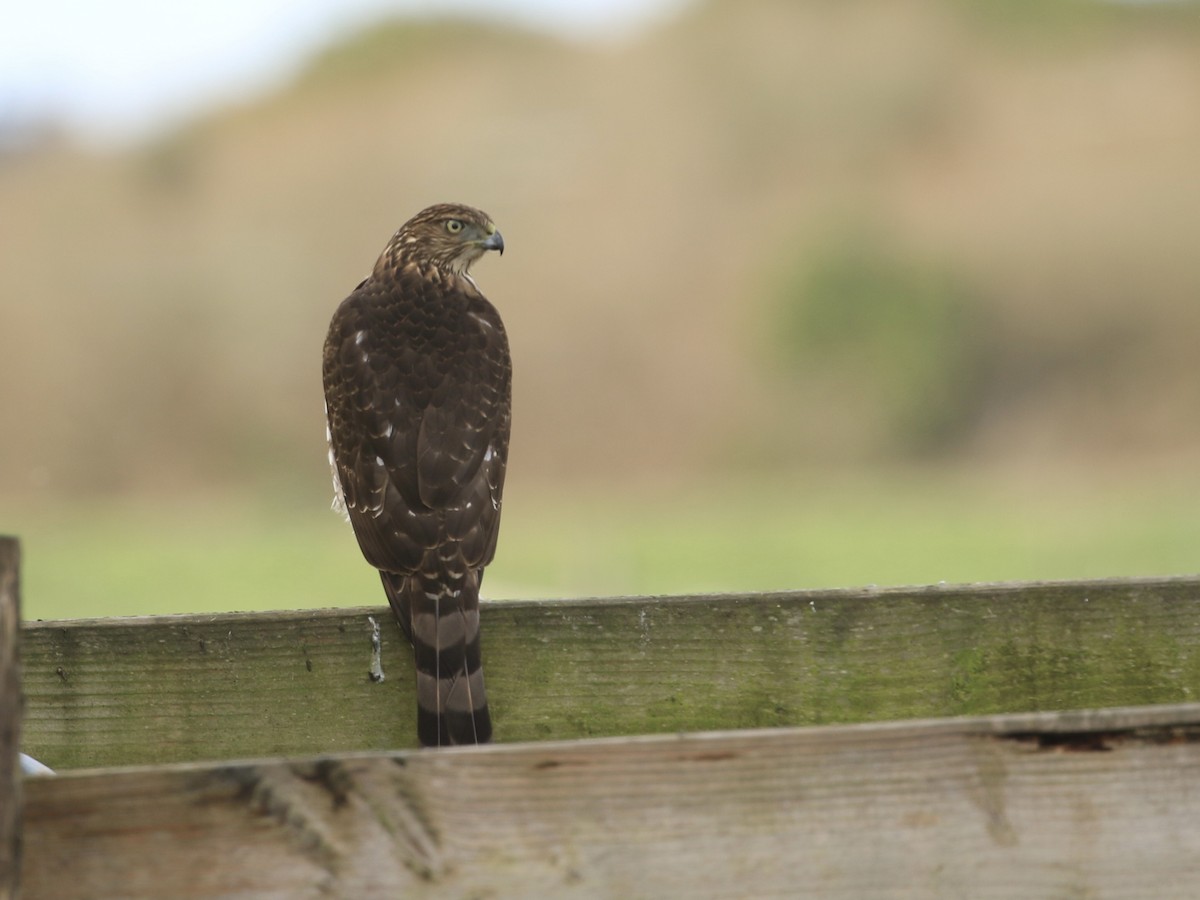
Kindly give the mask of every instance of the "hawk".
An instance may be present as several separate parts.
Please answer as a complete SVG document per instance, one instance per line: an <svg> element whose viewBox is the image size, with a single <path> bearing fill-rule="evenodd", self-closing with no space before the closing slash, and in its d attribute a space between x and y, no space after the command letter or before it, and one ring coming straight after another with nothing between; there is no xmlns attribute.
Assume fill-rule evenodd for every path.
<svg viewBox="0 0 1200 900"><path fill-rule="evenodd" d="M421 211L398 230L382 252L371 273L336 309L323 347L323 377L335 508L347 515L365 559L379 571L390 606L415 652L419 740L425 746L487 742L492 731L481 667L478 598L483 569L493 558L497 540L511 420L511 362L505 329L499 315L468 273L472 264L491 249L503 253L504 240L489 216L475 208L443 203Z"/></svg>

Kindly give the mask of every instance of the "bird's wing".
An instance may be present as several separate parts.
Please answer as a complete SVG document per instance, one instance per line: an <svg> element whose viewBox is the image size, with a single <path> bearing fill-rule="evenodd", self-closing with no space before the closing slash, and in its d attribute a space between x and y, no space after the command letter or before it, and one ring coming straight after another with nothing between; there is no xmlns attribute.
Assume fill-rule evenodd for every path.
<svg viewBox="0 0 1200 900"><path fill-rule="evenodd" d="M472 333L473 352L453 361L440 375L439 383L422 415L416 443L418 487L421 501L430 508L444 510L446 536L461 543L462 556L472 568L479 568L492 560L498 528L509 438L511 374L506 339L498 316L492 311L490 323L479 325L481 317L468 313L468 333Z"/></svg>
<svg viewBox="0 0 1200 900"><path fill-rule="evenodd" d="M439 325L380 315L371 299L378 289L368 282L351 295L335 315L325 347L324 373L332 457L350 519L366 559L378 568L406 574L418 570L427 551L449 539L459 543L463 558L472 569L488 564L494 552L507 451L511 376L506 338L498 316L486 301L459 310L448 302L440 311L450 317Z"/></svg>

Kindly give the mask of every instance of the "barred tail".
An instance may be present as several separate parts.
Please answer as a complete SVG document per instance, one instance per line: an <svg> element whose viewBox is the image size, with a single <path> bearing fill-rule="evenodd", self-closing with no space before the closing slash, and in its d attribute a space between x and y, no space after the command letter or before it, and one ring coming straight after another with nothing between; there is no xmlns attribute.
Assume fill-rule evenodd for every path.
<svg viewBox="0 0 1200 900"><path fill-rule="evenodd" d="M484 684L480 651L480 627L478 601L480 573L468 570L459 578L451 574L435 577L420 573L409 576L386 572L380 574L394 614L413 645L417 683L418 735L423 746L484 743L490 740L492 731Z"/></svg>

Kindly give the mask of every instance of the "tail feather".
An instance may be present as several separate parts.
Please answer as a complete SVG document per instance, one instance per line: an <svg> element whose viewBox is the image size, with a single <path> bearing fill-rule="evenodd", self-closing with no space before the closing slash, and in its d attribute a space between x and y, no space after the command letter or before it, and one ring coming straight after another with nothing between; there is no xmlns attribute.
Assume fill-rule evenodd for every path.
<svg viewBox="0 0 1200 900"><path fill-rule="evenodd" d="M413 646L417 679L418 737L424 746L483 743L490 740L492 731L482 672L478 601L479 573L468 570L455 578L456 573L432 577L424 572L411 575L381 572L384 587L397 620Z"/></svg>

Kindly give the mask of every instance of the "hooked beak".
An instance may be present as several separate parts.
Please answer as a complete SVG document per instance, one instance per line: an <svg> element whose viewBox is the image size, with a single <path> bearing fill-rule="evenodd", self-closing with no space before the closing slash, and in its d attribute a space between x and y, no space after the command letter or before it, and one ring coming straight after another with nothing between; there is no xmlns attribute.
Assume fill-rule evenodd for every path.
<svg viewBox="0 0 1200 900"><path fill-rule="evenodd" d="M502 256L505 246L502 235L498 230L494 230L487 238L480 243L481 248L485 250L497 250Z"/></svg>

